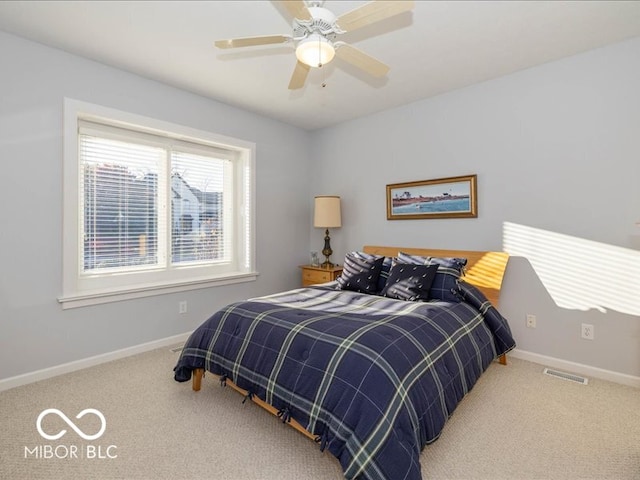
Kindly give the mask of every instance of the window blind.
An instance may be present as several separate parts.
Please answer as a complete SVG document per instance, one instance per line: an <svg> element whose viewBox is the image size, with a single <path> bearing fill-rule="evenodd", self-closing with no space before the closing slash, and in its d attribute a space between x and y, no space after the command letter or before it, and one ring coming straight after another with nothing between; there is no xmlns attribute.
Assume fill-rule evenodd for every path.
<svg viewBox="0 0 640 480"><path fill-rule="evenodd" d="M228 197L233 188L232 182L233 172L230 160L179 151L171 151L171 187L172 191L171 218L172 231L171 238L173 264L185 264L207 262L230 261L233 253L233 201Z"/></svg>
<svg viewBox="0 0 640 480"><path fill-rule="evenodd" d="M228 263L233 261L236 237L235 226L233 153L219 148L191 143L183 140L81 120L79 131L79 155L81 172L79 209L82 222L82 275L96 275L159 268L169 268L191 265ZM246 198L251 194L245 191Z"/></svg>
<svg viewBox="0 0 640 480"><path fill-rule="evenodd" d="M164 263L163 251L159 248L166 229L158 216L163 214L159 197L163 163L166 153L160 148L82 134L78 137L81 174L79 206L82 223L81 234L83 243L81 265L83 273L101 273L128 270L136 268L154 268Z"/></svg>

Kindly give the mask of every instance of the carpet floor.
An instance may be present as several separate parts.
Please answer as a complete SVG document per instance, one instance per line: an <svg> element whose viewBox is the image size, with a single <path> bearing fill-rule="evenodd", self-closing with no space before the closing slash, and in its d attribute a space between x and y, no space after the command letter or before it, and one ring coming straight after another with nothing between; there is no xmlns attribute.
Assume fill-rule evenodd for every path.
<svg viewBox="0 0 640 480"><path fill-rule="evenodd" d="M242 404L242 397L229 388L221 388L212 376L205 377L201 392L192 392L190 383L176 384L171 373L179 354L163 348L35 383L0 392L0 479L125 479L338 480L343 478L339 463L329 454L320 452L318 446L252 403ZM558 479L598 479L607 480L640 479L640 389L594 379L584 386L542 374L543 366L512 358L506 367L494 362L454 412L438 440L423 450L421 460L423 479ZM103 435L93 441L80 438L98 432L103 424L97 414L91 412L79 419L73 418L86 408L97 409L104 417L106 425ZM57 409L71 420L52 412L41 417L40 431L51 436L64 429L69 432L59 439L45 440L38 431L38 416L47 409ZM80 433L72 431L76 423Z"/></svg>

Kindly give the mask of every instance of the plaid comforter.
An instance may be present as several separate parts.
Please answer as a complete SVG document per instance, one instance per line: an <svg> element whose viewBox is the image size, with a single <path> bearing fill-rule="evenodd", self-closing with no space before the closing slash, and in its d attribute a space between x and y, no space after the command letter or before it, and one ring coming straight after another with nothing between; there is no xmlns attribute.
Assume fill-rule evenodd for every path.
<svg viewBox="0 0 640 480"><path fill-rule="evenodd" d="M339 460L347 479L421 480L419 453L425 445L437 439L446 421L463 397L495 358L515 346L506 322L473 286L462 291L465 299L459 303L438 302L418 303L319 287L299 289L229 305L213 315L191 335L174 370L176 381L189 381L193 368L202 368L225 378L277 408L284 421L293 417L318 438L321 448L326 448Z"/></svg>

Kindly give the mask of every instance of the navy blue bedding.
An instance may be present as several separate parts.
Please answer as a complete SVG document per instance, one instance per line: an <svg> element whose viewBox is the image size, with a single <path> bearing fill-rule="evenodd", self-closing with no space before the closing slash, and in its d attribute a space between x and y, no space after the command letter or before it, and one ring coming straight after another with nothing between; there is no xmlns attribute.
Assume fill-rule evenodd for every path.
<svg viewBox="0 0 640 480"><path fill-rule="evenodd" d="M228 379L276 408L284 421L292 417L318 438L321 448L327 448L340 462L347 479L421 480L419 453L425 445L436 440L449 416L493 360L515 346L507 323L475 287L464 291L461 302L410 302L315 286L232 304L215 313L190 336L175 368L175 380L182 382L190 380L193 368L202 368Z"/></svg>

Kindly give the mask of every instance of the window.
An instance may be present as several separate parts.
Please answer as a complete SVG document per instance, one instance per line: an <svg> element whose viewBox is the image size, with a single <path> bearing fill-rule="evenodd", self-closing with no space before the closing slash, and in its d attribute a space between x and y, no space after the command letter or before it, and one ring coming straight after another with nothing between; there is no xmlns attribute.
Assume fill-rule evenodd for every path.
<svg viewBox="0 0 640 480"><path fill-rule="evenodd" d="M64 269L63 296L59 299L65 308L221 284L255 279L253 228L254 223L253 192L253 144L92 105L65 99L64 163L65 167Z"/></svg>

